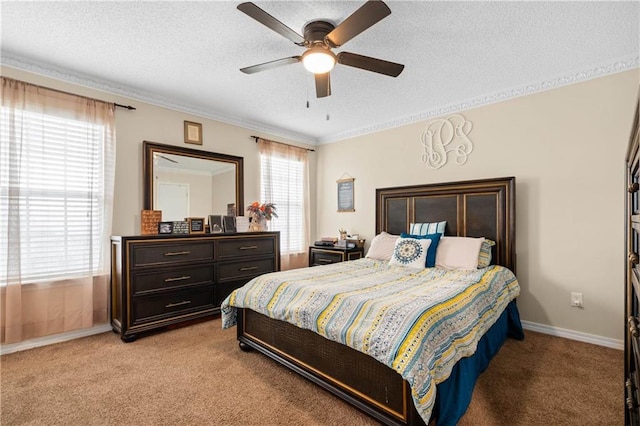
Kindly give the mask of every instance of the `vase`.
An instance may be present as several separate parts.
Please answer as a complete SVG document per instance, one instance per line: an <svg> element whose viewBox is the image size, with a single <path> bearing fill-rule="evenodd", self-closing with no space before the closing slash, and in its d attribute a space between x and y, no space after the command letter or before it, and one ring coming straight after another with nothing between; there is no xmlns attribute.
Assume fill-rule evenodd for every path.
<svg viewBox="0 0 640 426"><path fill-rule="evenodd" d="M252 215L249 227L249 231L254 232L263 232L267 231L267 220L263 217Z"/></svg>

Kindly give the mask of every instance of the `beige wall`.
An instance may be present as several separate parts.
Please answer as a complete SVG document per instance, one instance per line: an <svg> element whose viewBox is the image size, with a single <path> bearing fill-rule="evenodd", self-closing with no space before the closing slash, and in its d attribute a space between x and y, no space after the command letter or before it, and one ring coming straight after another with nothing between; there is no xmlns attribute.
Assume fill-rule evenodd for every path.
<svg viewBox="0 0 640 426"><path fill-rule="evenodd" d="M640 77L639 70L634 70L461 112L474 125L470 137L475 147L466 165L458 166L451 160L440 170L429 169L421 161L422 147L419 140L428 120L319 147L318 160L318 215L316 235L311 238L337 234L339 227L371 240L375 230L375 188L508 176L516 176L517 274L522 287L519 305L523 320L615 339L623 338L623 269L625 260L624 243L625 152L630 132ZM345 173L355 178L355 213L336 213L336 181ZM570 292L583 292L584 309L570 307Z"/></svg>
<svg viewBox="0 0 640 426"><path fill-rule="evenodd" d="M518 277L523 288L519 303L523 320L614 339L622 339L624 241L624 159L640 77L638 69L462 112L474 127L470 135L475 147L466 165L457 167L451 162L439 170L428 169L421 161L420 135L429 120L317 147L310 157L312 239L335 234L342 227L371 241L375 227L374 197L375 188L506 176L517 176L517 235ZM259 155L250 135L269 136L261 133L13 69L1 68L2 75L84 95L136 106L138 111L117 110L117 158L113 234L125 235L139 234L142 203L142 140L183 146L183 120L202 122L204 143L200 149L245 157L245 205L259 198ZM336 213L336 183L345 173L355 178L355 213ZM570 294L573 290L584 294L584 309L570 308Z"/></svg>
<svg viewBox="0 0 640 426"><path fill-rule="evenodd" d="M250 136L255 135L273 139L284 142L295 143L286 139L165 108L159 107L124 97L75 85L8 67L1 67L0 72L4 76L86 96L136 107L136 112L117 108L116 114L117 150L113 221L112 234L117 235L135 235L140 233L140 212L143 207L142 176L142 144L144 140L244 157L244 166L245 206L259 199L259 156L256 143ZM198 147L184 144L183 125L184 120L202 123L203 145ZM315 188L316 157L312 152L309 156L310 164L310 185ZM315 190L312 188L312 203L315 198ZM308 145L296 143L297 146L309 147ZM311 219L315 220L315 212Z"/></svg>

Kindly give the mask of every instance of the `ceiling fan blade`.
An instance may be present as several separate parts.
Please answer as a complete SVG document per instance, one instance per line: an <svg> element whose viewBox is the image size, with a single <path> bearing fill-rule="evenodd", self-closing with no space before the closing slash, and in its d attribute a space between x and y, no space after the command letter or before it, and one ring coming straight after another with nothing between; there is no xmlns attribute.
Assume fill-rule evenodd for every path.
<svg viewBox="0 0 640 426"><path fill-rule="evenodd" d="M330 72L320 74L315 74L316 95L318 99L319 98L326 97L331 95L330 78Z"/></svg>
<svg viewBox="0 0 640 426"><path fill-rule="evenodd" d="M379 59L357 54L346 52L340 52L337 56L339 63L345 65L394 77L396 77L404 70L404 65Z"/></svg>
<svg viewBox="0 0 640 426"><path fill-rule="evenodd" d="M391 10L384 2L377 0L369 0L335 28L325 37L332 47L337 47L344 44L362 32L375 24L387 16L391 14Z"/></svg>
<svg viewBox="0 0 640 426"><path fill-rule="evenodd" d="M246 2L238 5L237 9L281 35L298 45L303 46L305 41L303 37L287 26L251 2Z"/></svg>
<svg viewBox="0 0 640 426"><path fill-rule="evenodd" d="M286 65L295 63L300 62L301 58L300 56L294 56L292 57L284 58L251 66L239 69L244 73L251 74L279 67Z"/></svg>

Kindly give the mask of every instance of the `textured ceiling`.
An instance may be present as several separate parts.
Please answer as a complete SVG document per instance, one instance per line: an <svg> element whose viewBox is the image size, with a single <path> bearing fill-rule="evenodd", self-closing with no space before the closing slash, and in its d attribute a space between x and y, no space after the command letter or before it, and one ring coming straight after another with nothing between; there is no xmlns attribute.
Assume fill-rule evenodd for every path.
<svg viewBox="0 0 640 426"><path fill-rule="evenodd" d="M223 1L103 2L13 2L1 1L1 63L121 94L129 97L309 143L323 143L412 122L448 112L563 85L640 66L640 2L442 2L386 1L393 13L338 49L406 64L398 79L340 65L331 72L332 96L316 100L313 77L299 63L251 75L240 73L239 68L302 53L303 49L235 9L239 2ZM300 34L305 23L316 18L340 23L364 2L288 2L256 1L260 7Z"/></svg>

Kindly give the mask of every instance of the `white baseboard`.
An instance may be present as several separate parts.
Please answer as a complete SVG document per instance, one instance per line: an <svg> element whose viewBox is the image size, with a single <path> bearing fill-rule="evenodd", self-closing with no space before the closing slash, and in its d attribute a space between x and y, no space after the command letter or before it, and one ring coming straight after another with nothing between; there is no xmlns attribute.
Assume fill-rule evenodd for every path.
<svg viewBox="0 0 640 426"><path fill-rule="evenodd" d="M522 325L525 330L530 330L536 332L569 339L593 344L620 350L623 350L624 346L624 342L621 340L604 337L577 331L565 329L526 321L521 321Z"/></svg>
<svg viewBox="0 0 640 426"><path fill-rule="evenodd" d="M71 340L111 331L112 329L111 324L104 324L90 328L77 330L59 334L32 339L16 343L0 345L0 355L3 355L11 353L34 348Z"/></svg>
<svg viewBox="0 0 640 426"><path fill-rule="evenodd" d="M112 329L111 324L105 324L88 329L85 329L39 338L29 340L13 344L0 345L0 353L2 355L57 343L111 331ZM623 350L624 345L622 340L613 339L586 333L525 321L521 321L522 325L524 329L545 334L598 345L615 349Z"/></svg>

